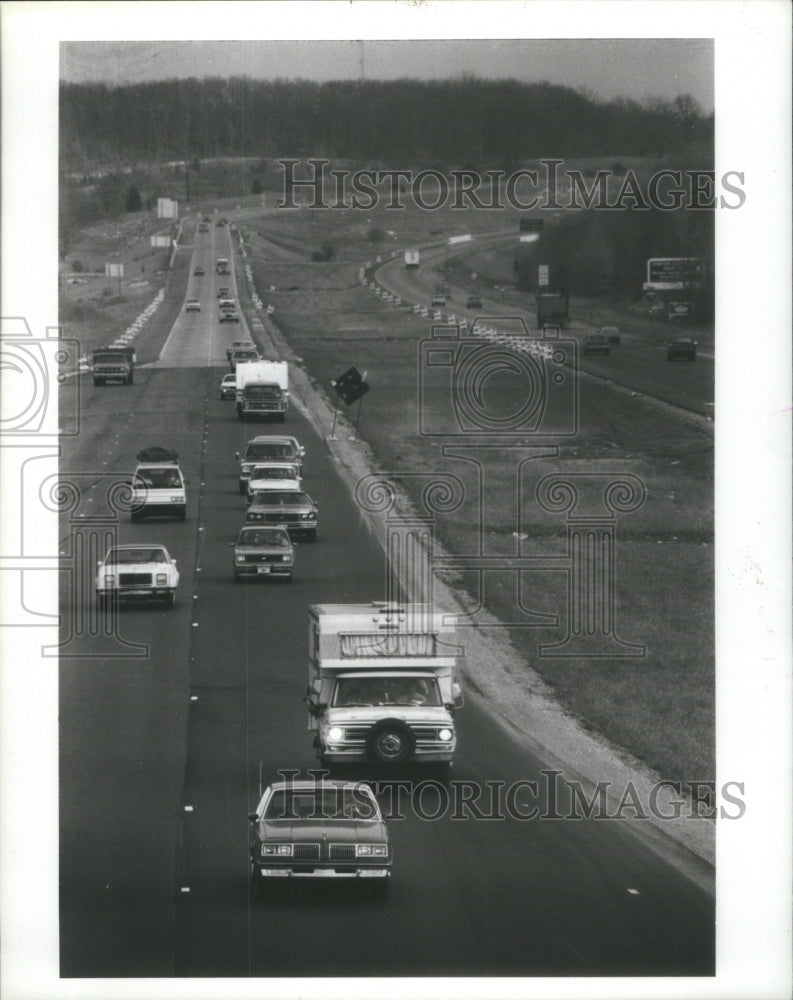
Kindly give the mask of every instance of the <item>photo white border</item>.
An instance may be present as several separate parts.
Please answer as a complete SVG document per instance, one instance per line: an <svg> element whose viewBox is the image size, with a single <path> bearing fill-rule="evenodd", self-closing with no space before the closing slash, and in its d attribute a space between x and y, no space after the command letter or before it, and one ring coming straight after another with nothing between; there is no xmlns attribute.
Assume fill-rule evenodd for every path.
<svg viewBox="0 0 793 1000"><path fill-rule="evenodd" d="M718 779L744 781L747 812L740 821L719 823L717 839L717 976L712 979L579 979L411 980L410 993L418 996L508 997L759 998L789 997L791 977L791 745L790 532L791 208L790 6L785 2L590 2L339 2L312 2L309 17L299 3L6 3L2 5L2 315L25 315L36 337L57 317L57 97L61 40L161 39L274 39L715 37L716 43L716 176L733 169L745 173L746 202L739 211L717 211L716 484ZM1 757L0 898L3 996L9 1000L107 997L298 997L321 990L324 997L398 997L407 986L398 980L281 980L199 979L59 980L58 975L57 853L58 827L57 677L53 660L39 658L40 645L53 641L52 629L0 630ZM47 604L57 606L56 587L49 586ZM53 523L42 527L57 544Z"/></svg>

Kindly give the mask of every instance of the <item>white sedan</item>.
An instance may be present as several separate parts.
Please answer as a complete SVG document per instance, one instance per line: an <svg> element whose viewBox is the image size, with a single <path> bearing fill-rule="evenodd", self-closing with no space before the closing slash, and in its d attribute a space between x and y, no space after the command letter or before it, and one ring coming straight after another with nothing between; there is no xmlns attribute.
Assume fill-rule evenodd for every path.
<svg viewBox="0 0 793 1000"><path fill-rule="evenodd" d="M249 479L247 481L247 492L249 503L255 492L272 490L285 491L300 491L301 476L297 465L287 463L269 462L271 463L256 464L252 467Z"/></svg>
<svg viewBox="0 0 793 1000"><path fill-rule="evenodd" d="M229 399L234 399L236 396L236 374L232 372L224 375L220 385L220 397L222 400Z"/></svg>
<svg viewBox="0 0 793 1000"><path fill-rule="evenodd" d="M110 599L161 600L171 609L175 604L175 593L180 578L175 562L163 545L139 543L110 547L103 561L99 562L96 579L96 593L97 605L102 609Z"/></svg>

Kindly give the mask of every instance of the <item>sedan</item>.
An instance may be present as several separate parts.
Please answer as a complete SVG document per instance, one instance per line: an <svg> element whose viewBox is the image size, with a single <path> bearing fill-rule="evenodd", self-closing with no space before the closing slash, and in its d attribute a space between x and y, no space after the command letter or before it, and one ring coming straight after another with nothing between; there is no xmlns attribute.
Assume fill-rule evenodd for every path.
<svg viewBox="0 0 793 1000"><path fill-rule="evenodd" d="M387 828L371 788L365 782L328 781L278 781L265 790L255 812L250 813L250 873L253 892L258 897L275 882L300 879L356 881L372 888L377 895L386 897L389 887L392 859Z"/></svg>
<svg viewBox="0 0 793 1000"><path fill-rule="evenodd" d="M296 491L300 490L301 476L297 466L290 463L269 462L269 463L257 463L252 468L247 483L247 493L249 501L256 491L276 490L285 491Z"/></svg>
<svg viewBox="0 0 793 1000"><path fill-rule="evenodd" d="M111 547L103 560L98 565L95 587L97 605L101 610L109 600L162 600L171 609L175 604L175 594L179 579L175 560L171 558L164 546L157 544L138 543Z"/></svg>
<svg viewBox="0 0 793 1000"><path fill-rule="evenodd" d="M264 491L254 492L246 514L246 523L280 524L287 528L291 536L298 534L304 535L312 541L316 541L317 533L318 507L307 493L302 491Z"/></svg>
<svg viewBox="0 0 793 1000"><path fill-rule="evenodd" d="M236 374L232 372L224 375L220 385L220 396L221 400L232 399L236 398Z"/></svg>
<svg viewBox="0 0 793 1000"><path fill-rule="evenodd" d="M234 310L228 310L221 313L219 317L219 322L221 323L228 322L239 323L239 316Z"/></svg>
<svg viewBox="0 0 793 1000"><path fill-rule="evenodd" d="M199 266L195 267L193 272L194 276L205 276L205 271L204 267Z"/></svg>
<svg viewBox="0 0 793 1000"><path fill-rule="evenodd" d="M605 336L609 343L617 345L621 344L621 337L619 329L615 326L605 326L600 328L598 332L600 336Z"/></svg>
<svg viewBox="0 0 793 1000"><path fill-rule="evenodd" d="M234 549L233 560L234 579L238 582L247 577L281 577L291 581L293 576L294 560L294 549L287 530L281 526L246 526L241 529L236 542L232 544Z"/></svg>
<svg viewBox="0 0 793 1000"><path fill-rule="evenodd" d="M671 339L667 346L667 360L671 360L682 359L692 361L696 361L697 349L697 343L691 337L685 336L678 336Z"/></svg>
<svg viewBox="0 0 793 1000"><path fill-rule="evenodd" d="M480 296L476 295L469 295L466 301L466 308L482 308L482 302Z"/></svg>
<svg viewBox="0 0 793 1000"><path fill-rule="evenodd" d="M583 344L583 354L596 353L610 354L610 345L608 339L603 334L592 334L585 337Z"/></svg>
<svg viewBox="0 0 793 1000"><path fill-rule="evenodd" d="M185 306L186 312L201 312L201 305L199 299L187 299Z"/></svg>

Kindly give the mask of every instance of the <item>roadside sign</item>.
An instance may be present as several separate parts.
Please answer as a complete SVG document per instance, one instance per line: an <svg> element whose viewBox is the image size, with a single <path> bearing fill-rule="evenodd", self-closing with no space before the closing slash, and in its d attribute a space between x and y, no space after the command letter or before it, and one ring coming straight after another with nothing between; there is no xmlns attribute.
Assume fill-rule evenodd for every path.
<svg viewBox="0 0 793 1000"><path fill-rule="evenodd" d="M704 264L702 258L652 258L647 260L647 279L645 288L656 289L670 289L681 288L689 284L697 284L703 282L704 272Z"/></svg>
<svg viewBox="0 0 793 1000"><path fill-rule="evenodd" d="M370 388L359 371L355 367L351 367L344 373L336 379L331 382L331 385L346 404L350 405L356 401L368 392Z"/></svg>

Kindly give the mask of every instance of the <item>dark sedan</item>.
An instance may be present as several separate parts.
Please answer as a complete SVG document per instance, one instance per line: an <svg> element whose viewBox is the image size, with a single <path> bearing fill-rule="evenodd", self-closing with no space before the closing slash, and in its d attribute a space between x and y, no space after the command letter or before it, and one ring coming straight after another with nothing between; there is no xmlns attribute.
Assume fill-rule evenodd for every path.
<svg viewBox="0 0 793 1000"><path fill-rule="evenodd" d="M258 896L262 895L265 887L279 881L302 879L356 880L371 886L378 895L386 896L389 885L392 859L387 828L371 788L363 783L339 781L287 781L273 784L266 789L255 812L250 814L250 872L253 891Z"/></svg>
<svg viewBox="0 0 793 1000"><path fill-rule="evenodd" d="M301 534L313 541L317 536L318 507L307 493L302 491L256 491L246 512L246 522L253 523L280 524L287 528L290 535Z"/></svg>
<svg viewBox="0 0 793 1000"><path fill-rule="evenodd" d="M583 354L597 353L610 354L610 345L607 337L601 334L592 334L585 337L583 344Z"/></svg>
<svg viewBox="0 0 793 1000"><path fill-rule="evenodd" d="M692 361L696 360L697 348L697 344L691 337L683 336L679 336L671 339L667 346L667 360L677 360L679 359Z"/></svg>

